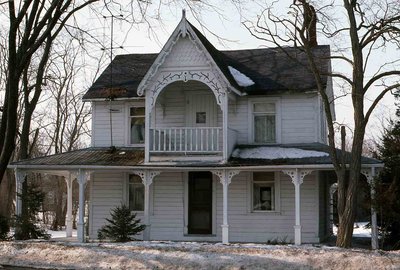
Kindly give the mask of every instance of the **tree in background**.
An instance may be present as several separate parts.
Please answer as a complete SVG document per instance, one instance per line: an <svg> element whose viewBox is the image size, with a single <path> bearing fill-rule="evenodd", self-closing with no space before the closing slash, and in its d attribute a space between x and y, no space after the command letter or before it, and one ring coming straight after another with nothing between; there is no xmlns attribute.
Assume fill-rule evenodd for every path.
<svg viewBox="0 0 400 270"><path fill-rule="evenodd" d="M315 1L294 0L288 6L286 14L280 14L275 8L276 1L264 11L255 25L248 21L244 24L254 36L276 46L295 62L299 57L306 57L308 64L307 68L314 76L318 92L324 106L328 129L328 141L330 148L330 154L338 182L338 204L339 226L336 245L342 247L350 247L351 243L356 210L357 188L360 180L361 158L366 127L372 113L384 95L400 87L400 59L384 59L387 51L399 49L400 43L400 6L397 0L369 0L365 1L349 0ZM353 118L354 126L351 144L351 156L347 170L345 159L338 156L336 150L334 116L331 109L335 97L331 97L325 90L325 86L323 82L325 77L333 80L342 87L346 95L350 95L354 111ZM334 44L331 55L319 55L315 49L317 42L317 33ZM330 60L340 65L339 70L330 70L326 72L319 70L319 61ZM366 98L371 92L375 93L370 106L366 106ZM346 145L344 128L340 138L343 151ZM287 49L286 45L293 46L299 50L294 52ZM350 172L346 180L346 170Z"/></svg>
<svg viewBox="0 0 400 270"><path fill-rule="evenodd" d="M35 239L42 238L49 239L50 235L47 234L45 229L39 226L40 219L38 219L38 215L41 209L42 205L45 195L40 189L37 184L36 185L32 178L29 182L28 187L22 194L18 194L21 198L24 203L26 208L26 213L23 215L15 217L15 232L14 236L16 240L20 240ZM28 179L25 181L28 182Z"/></svg>
<svg viewBox="0 0 400 270"><path fill-rule="evenodd" d="M380 177L377 182L377 200L376 204L380 217L380 224L382 235L382 239L381 243L383 248L387 247L395 249L400 249L400 107L399 104L396 114L396 119L391 121L389 126L384 132L381 144L378 147L379 153L379 157L385 163L385 167ZM397 99L399 99L400 91L397 94Z"/></svg>
<svg viewBox="0 0 400 270"><path fill-rule="evenodd" d="M3 111L0 126L0 184L2 180L9 162L15 148L16 137L18 129L17 122L19 103L19 90L22 89L23 93L25 109L22 129L25 133L21 133L20 144L20 158L25 158L28 156L29 144L30 123L42 89L44 74L44 70L48 60L53 42L64 28L69 19L78 11L98 0L78 1L69 0L65 1L59 1L27 0L22 2L10 1L1 3L0 7L4 12L7 19L7 32L8 36L7 53L8 60L6 64L5 87L3 103ZM29 80L29 73L35 68L37 71L35 76L31 78L34 81Z"/></svg>

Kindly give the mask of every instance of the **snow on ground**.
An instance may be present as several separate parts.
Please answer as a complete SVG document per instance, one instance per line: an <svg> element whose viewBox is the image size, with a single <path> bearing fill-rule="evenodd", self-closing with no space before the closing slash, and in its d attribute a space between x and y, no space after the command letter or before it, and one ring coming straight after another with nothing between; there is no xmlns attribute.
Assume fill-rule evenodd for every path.
<svg viewBox="0 0 400 270"><path fill-rule="evenodd" d="M234 157L246 159L286 159L284 158L292 159L297 158L318 157L327 156L330 154L323 152L306 150L295 148L271 147L256 147L252 148L248 148L236 149L232 154L233 158Z"/></svg>
<svg viewBox="0 0 400 270"><path fill-rule="evenodd" d="M111 243L84 243L33 241L14 241L12 242L0 242L0 265L11 265L45 267L55 269L336 269L400 269L400 251L394 251L390 252L355 249L343 249L332 247L306 245L298 247L292 245L282 246L275 246L259 244L234 244L228 245L205 243L157 241L131 242L123 244Z"/></svg>
<svg viewBox="0 0 400 270"><path fill-rule="evenodd" d="M228 68L230 72L239 86L246 87L253 85L254 85L254 81L252 80L244 74L239 71L231 66L228 66Z"/></svg>
<svg viewBox="0 0 400 270"><path fill-rule="evenodd" d="M367 226L368 222L355 222L354 225L353 233L353 237L371 238L371 228L368 228ZM338 229L334 224L333 229L333 234L336 235L337 235L337 231Z"/></svg>
<svg viewBox="0 0 400 270"><path fill-rule="evenodd" d="M55 231L51 230L47 230L46 232L51 235L51 239L61 238L65 238L66 236L66 232L65 230ZM72 237L77 237L77 230L73 230L72 235Z"/></svg>

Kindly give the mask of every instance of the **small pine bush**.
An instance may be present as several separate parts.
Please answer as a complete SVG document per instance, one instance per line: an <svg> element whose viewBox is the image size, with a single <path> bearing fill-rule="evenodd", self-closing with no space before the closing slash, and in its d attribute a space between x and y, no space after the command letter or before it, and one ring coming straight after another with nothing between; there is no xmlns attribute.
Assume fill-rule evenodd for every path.
<svg viewBox="0 0 400 270"><path fill-rule="evenodd" d="M9 239L9 235L10 229L9 219L5 217L0 215L0 240L7 240Z"/></svg>
<svg viewBox="0 0 400 270"><path fill-rule="evenodd" d="M110 211L111 219L107 218L106 220L109 224L103 226L98 232L98 239L101 240L108 239L112 240L116 242L126 242L134 240L133 236L139 233L145 229L145 225L140 225L140 219L136 219L136 213L132 213L129 208L129 207L125 205L120 205Z"/></svg>

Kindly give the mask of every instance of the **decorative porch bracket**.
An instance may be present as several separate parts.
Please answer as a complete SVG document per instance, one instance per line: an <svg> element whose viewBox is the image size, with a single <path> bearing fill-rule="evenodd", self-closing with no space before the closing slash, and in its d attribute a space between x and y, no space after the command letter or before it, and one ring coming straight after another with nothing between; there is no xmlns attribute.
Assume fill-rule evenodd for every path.
<svg viewBox="0 0 400 270"><path fill-rule="evenodd" d="M79 215L77 225L77 237L79 242L83 243L85 240L84 220L85 212L85 193L84 195L86 183L89 181L90 173L91 172L81 169L79 169L77 173L77 179L79 186ZM72 188L72 183L71 186Z"/></svg>
<svg viewBox="0 0 400 270"><path fill-rule="evenodd" d="M16 205L15 214L18 216L20 216L22 212L22 202L21 197L22 189L22 185L25 180L27 174L26 171L25 171L18 169L16 169L14 170L16 182Z"/></svg>
<svg viewBox="0 0 400 270"><path fill-rule="evenodd" d="M213 170L211 171L214 175L218 176L223 187L223 224L221 225L222 231L222 243L225 244L229 244L229 235L228 214L228 187L231 182L232 178L236 175L240 173L240 171L238 170Z"/></svg>
<svg viewBox="0 0 400 270"><path fill-rule="evenodd" d="M145 229L143 233L143 240L150 240L150 234L151 226L149 217L150 215L150 186L153 182L154 177L155 177L161 173L160 171L140 170L135 170L131 173L133 173L137 175L141 178L145 189L144 200L144 219Z"/></svg>
<svg viewBox="0 0 400 270"><path fill-rule="evenodd" d="M295 236L295 245L301 245L302 241L301 236L301 204L300 187L303 182L305 176L311 173L313 171L311 170L305 170L293 169L291 170L283 170L282 172L287 175L291 178L295 188L295 224L294 228Z"/></svg>
<svg viewBox="0 0 400 270"><path fill-rule="evenodd" d="M377 172L375 167L370 167L372 168L366 168L361 170L361 174L363 174L367 179L368 183L370 186L371 206L371 245L372 249L378 249L379 245L378 239L377 220L377 214L373 204L375 197L375 184L374 179L375 177Z"/></svg>

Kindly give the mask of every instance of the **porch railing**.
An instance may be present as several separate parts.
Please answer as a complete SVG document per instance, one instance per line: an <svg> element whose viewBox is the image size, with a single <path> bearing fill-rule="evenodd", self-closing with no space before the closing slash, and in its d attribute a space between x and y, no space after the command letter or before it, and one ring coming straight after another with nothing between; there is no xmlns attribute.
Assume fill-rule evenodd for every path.
<svg viewBox="0 0 400 270"><path fill-rule="evenodd" d="M157 153L167 152L184 153L217 153L222 152L222 127L173 127L171 128L150 128L150 152Z"/></svg>

